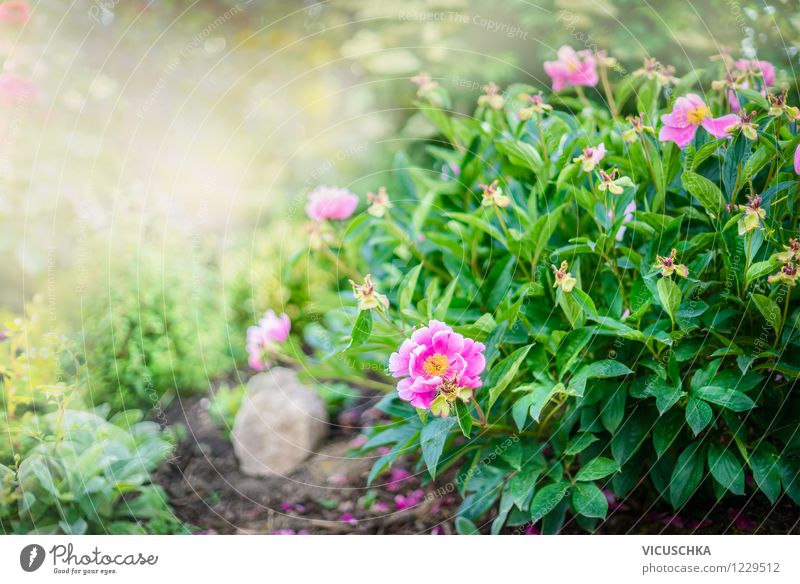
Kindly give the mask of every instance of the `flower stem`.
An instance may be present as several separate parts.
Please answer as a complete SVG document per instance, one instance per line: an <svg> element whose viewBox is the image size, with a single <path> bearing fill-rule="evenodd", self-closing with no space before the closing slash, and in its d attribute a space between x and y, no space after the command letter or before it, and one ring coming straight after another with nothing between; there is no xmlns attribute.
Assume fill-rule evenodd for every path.
<svg viewBox="0 0 800 584"><path fill-rule="evenodd" d="M602 85L606 96L607 102L613 118L618 117L618 112L613 96L608 79L607 74L607 68L601 65L600 70L600 76Z"/></svg>
<svg viewBox="0 0 800 584"><path fill-rule="evenodd" d="M355 281L360 282L362 278L357 271L344 264L334 252L325 244L323 244L322 249L323 253L336 265L338 271L342 272Z"/></svg>

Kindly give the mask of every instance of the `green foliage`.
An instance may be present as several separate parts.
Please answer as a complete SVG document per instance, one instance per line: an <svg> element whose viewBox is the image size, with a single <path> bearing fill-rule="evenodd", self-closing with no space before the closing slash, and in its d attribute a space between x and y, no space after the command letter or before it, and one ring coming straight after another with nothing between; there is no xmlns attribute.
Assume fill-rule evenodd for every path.
<svg viewBox="0 0 800 584"><path fill-rule="evenodd" d="M590 107L565 95L551 97L555 110L520 120L516 97L537 89L516 84L505 90L502 110L480 105L473 117L451 116L434 102L422 102L422 111L436 121L449 147L428 147L422 172L400 156L395 172L403 190L389 194L394 206L385 218L357 214L330 243L351 272L372 274L378 290L389 297L390 309L374 313L368 331L342 279L339 306L313 325L314 335L325 338L302 363L311 370L321 367L360 383L391 391L394 383L375 362L384 364L413 327L440 317L461 334L485 343L486 370L475 398L438 417L410 406L391 393L378 405L393 422L370 429L364 452L387 446L392 450L375 461L371 481L403 453L416 452L432 477L457 467L460 532L469 533L491 512L492 531L539 520L545 533L557 532L570 514L588 529L608 513L603 487L622 497L635 486L679 510L695 496L725 497L746 494L745 475L751 474L758 489L773 503L784 492L795 499L800 446L795 430L800 424L797 390L800 311L792 281L769 279L786 260L788 242L797 235L798 181L790 164L798 142L752 99L763 149L752 147L737 131L733 139L713 139L703 129L683 152L646 131L621 136L627 126L598 103ZM619 195L598 188L602 176L585 172L572 160L602 141L608 151L599 168L619 170ZM760 194L763 213L754 229L740 230L746 195ZM670 110L657 81L637 80L632 85L653 83L651 120ZM495 206L480 191L496 179L511 204Z"/></svg>
<svg viewBox="0 0 800 584"><path fill-rule="evenodd" d="M127 261L123 258L113 263L107 275L108 282L93 293L86 306L84 337L90 403L110 403L115 411L131 408L150 409L174 395L207 391L211 381L233 366L228 355L219 280L212 268L201 260L194 260L191 277L186 277L185 258L165 259L155 254L143 253Z"/></svg>

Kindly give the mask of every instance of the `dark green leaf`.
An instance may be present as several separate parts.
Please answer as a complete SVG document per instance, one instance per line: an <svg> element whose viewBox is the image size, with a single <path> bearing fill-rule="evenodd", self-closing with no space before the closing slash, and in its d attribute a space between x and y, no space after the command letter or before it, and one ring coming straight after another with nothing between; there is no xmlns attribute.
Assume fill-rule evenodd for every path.
<svg viewBox="0 0 800 584"><path fill-rule="evenodd" d="M588 517L599 518L605 519L608 509L608 502L602 490L593 483L577 483L572 494L572 503L575 513Z"/></svg>
<svg viewBox="0 0 800 584"><path fill-rule="evenodd" d="M591 481L601 479L617 472L620 470L620 466L616 461L603 457L597 457L585 465L580 469L575 477L576 481Z"/></svg>

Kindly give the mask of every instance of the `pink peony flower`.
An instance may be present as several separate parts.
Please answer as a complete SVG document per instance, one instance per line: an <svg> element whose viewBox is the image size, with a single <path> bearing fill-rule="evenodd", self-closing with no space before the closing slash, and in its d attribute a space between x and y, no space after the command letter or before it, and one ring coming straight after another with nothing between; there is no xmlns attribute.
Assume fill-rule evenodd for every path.
<svg viewBox="0 0 800 584"><path fill-rule="evenodd" d="M12 73L0 73L0 103L7 105L13 105L18 102L32 99L37 93L36 87L33 83L22 77Z"/></svg>
<svg viewBox="0 0 800 584"><path fill-rule="evenodd" d="M439 394L447 399L454 395L462 399L471 398L471 390L480 387L482 383L480 376L485 367L484 345L454 332L452 328L440 321L432 320L429 325L415 331L410 338L404 341L397 352L390 356L389 368L393 376L401 379L398 383L397 387L400 398L411 403L414 407L428 409Z"/></svg>
<svg viewBox="0 0 800 584"><path fill-rule="evenodd" d="M30 19L30 10L28 2L21 0L12 0L0 4L0 22L12 24L24 24Z"/></svg>
<svg viewBox="0 0 800 584"><path fill-rule="evenodd" d="M800 146L799 144L796 150L795 149L794 158L794 169L797 174L800 175Z"/></svg>
<svg viewBox="0 0 800 584"><path fill-rule="evenodd" d="M347 189L329 186L319 186L310 193L308 202L306 206L306 210L308 217L315 221L319 222L327 220L344 220L350 217L354 212L359 202L358 196L354 194Z"/></svg>
<svg viewBox="0 0 800 584"><path fill-rule="evenodd" d="M552 91L557 92L568 86L583 86L594 87L598 82L597 66L596 61L590 50L584 50L577 52L569 46L562 46L558 51L556 61L545 61L544 70L552 78Z"/></svg>
<svg viewBox="0 0 800 584"><path fill-rule="evenodd" d="M268 310L264 315L257 326L248 327L246 347L249 357L248 362L251 367L257 371L265 370L268 364L267 355L277 344L285 342L289 336L291 325L289 317L283 313L279 318L273 310Z"/></svg>
<svg viewBox="0 0 800 584"><path fill-rule="evenodd" d="M661 116L661 120L663 124L659 134L659 141L672 141L682 149L686 147L693 139L699 126L701 126L714 137L719 138L727 136L727 128L735 124L739 119L738 115L730 114L716 118L712 118L710 109L696 93L677 98L672 112Z"/></svg>
<svg viewBox="0 0 800 584"><path fill-rule="evenodd" d="M763 83L768 86L772 85L775 81L776 76L774 67L770 62L756 59L750 60L740 59L735 62L736 68L744 72L754 72L760 74L763 78Z"/></svg>

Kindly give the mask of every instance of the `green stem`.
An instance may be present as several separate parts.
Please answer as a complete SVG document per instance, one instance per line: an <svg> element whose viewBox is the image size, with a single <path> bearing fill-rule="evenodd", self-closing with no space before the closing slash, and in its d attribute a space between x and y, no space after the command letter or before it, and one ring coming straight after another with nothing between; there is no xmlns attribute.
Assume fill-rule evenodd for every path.
<svg viewBox="0 0 800 584"><path fill-rule="evenodd" d="M607 101L610 110L613 118L618 117L618 112L613 96L608 79L607 75L607 71L606 67L602 66L600 68L600 75L601 81Z"/></svg>

